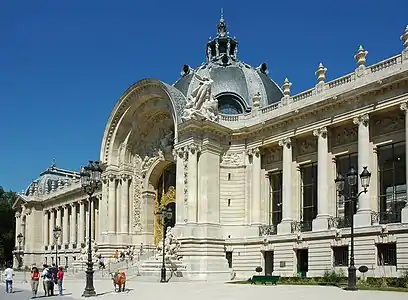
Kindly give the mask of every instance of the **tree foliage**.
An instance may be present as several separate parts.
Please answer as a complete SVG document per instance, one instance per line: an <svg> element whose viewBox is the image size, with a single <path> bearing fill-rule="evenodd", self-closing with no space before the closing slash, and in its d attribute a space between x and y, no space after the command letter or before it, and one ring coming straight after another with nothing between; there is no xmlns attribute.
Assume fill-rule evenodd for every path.
<svg viewBox="0 0 408 300"><path fill-rule="evenodd" d="M15 221L14 214L12 208L13 204L17 198L16 193L10 191L6 193L0 185L0 265L13 260L13 256L12 252L14 248L15 244Z"/></svg>

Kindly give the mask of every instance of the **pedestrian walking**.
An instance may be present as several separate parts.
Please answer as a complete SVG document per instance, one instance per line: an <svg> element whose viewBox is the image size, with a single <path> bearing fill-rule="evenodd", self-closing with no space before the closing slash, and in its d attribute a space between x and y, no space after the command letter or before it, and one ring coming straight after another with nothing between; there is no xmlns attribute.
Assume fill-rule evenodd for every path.
<svg viewBox="0 0 408 300"><path fill-rule="evenodd" d="M9 265L5 270L3 274L5 277L6 293L12 293L12 289L13 279L14 274L13 270Z"/></svg>
<svg viewBox="0 0 408 300"><path fill-rule="evenodd" d="M57 281L59 292L59 296L62 296L62 292L63 288L62 289L63 283L64 273L62 267L58 267L57 277Z"/></svg>
<svg viewBox="0 0 408 300"><path fill-rule="evenodd" d="M33 267L31 273L31 284L33 296L31 297L36 299L38 290L40 275L39 271L37 267Z"/></svg>

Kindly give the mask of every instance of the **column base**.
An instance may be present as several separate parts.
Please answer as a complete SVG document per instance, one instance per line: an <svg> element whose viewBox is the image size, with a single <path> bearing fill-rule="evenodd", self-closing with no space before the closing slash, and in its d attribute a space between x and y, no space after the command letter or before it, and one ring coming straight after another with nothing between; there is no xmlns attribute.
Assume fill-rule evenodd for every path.
<svg viewBox="0 0 408 300"><path fill-rule="evenodd" d="M329 229L328 226L328 222L329 216L327 215L318 215L312 222L312 230L313 232L318 231L326 231Z"/></svg>
<svg viewBox="0 0 408 300"><path fill-rule="evenodd" d="M372 211L360 211L362 212L357 212L354 216L354 226L355 228L364 227L368 227L372 225L371 212Z"/></svg>
<svg viewBox="0 0 408 300"><path fill-rule="evenodd" d="M408 206L406 206L402 209L401 214L401 223L408 223Z"/></svg>
<svg viewBox="0 0 408 300"><path fill-rule="evenodd" d="M293 220L282 220L277 226L277 233L278 235L285 234L291 234L292 232L292 224Z"/></svg>

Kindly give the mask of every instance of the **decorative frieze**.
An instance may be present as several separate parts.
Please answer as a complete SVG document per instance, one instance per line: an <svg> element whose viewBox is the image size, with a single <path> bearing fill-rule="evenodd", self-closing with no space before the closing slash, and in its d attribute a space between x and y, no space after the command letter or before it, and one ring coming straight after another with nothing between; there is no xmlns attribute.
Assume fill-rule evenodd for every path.
<svg viewBox="0 0 408 300"><path fill-rule="evenodd" d="M282 147L280 147L280 142L278 147L277 145L267 148L266 147L263 151L262 160L262 167L265 168L265 166L281 161L282 161Z"/></svg>
<svg viewBox="0 0 408 300"><path fill-rule="evenodd" d="M405 126L405 118L404 114L399 111L391 112L386 114L374 115L372 118L372 127L373 125L372 135L375 136L391 133L393 133L397 131L404 130Z"/></svg>
<svg viewBox="0 0 408 300"><path fill-rule="evenodd" d="M346 145L352 143L357 142L358 138L358 127L357 127L352 124L348 124L348 125L339 126L332 129L331 132L331 145L334 146Z"/></svg>
<svg viewBox="0 0 408 300"><path fill-rule="evenodd" d="M228 152L224 153L222 157L221 164L223 166L238 166L243 165L244 161L243 160L244 156L242 151L240 152Z"/></svg>
<svg viewBox="0 0 408 300"><path fill-rule="evenodd" d="M297 139L297 143L296 141L298 151L298 155L303 155L313 153L317 151L317 139L309 137L304 137L306 138L301 138Z"/></svg>

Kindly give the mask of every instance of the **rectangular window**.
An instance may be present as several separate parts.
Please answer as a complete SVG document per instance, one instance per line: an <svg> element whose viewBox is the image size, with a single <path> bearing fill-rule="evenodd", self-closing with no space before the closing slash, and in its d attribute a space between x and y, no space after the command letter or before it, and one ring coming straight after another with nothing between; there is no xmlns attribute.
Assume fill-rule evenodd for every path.
<svg viewBox="0 0 408 300"><path fill-rule="evenodd" d="M269 206L269 225L276 225L280 223L282 219L282 171L278 171L280 172L271 173L269 177L270 183L270 194L269 199L270 197Z"/></svg>
<svg viewBox="0 0 408 300"><path fill-rule="evenodd" d="M312 221L316 218L317 214L317 163L312 163L307 165L302 166L301 171L302 187L301 185L302 193L302 218L301 216L302 224L302 231L312 231Z"/></svg>
<svg viewBox="0 0 408 300"><path fill-rule="evenodd" d="M351 189L353 189L353 193L356 195L358 191L358 184L352 187L346 182L344 186L344 190L341 195L337 194L337 217L339 217L339 227L350 227L351 221L351 215L356 213L357 209L357 202L353 202L346 198L351 194ZM358 170L358 154L356 153L346 155L342 156L336 158L336 170L338 174L340 174L346 178L347 174L352 167L359 173L363 170Z"/></svg>
<svg viewBox="0 0 408 300"><path fill-rule="evenodd" d="M333 265L336 266L348 266L349 251L349 247L347 246L340 246L336 247L333 247Z"/></svg>
<svg viewBox="0 0 408 300"><path fill-rule="evenodd" d="M378 167L379 189L379 221L381 224L401 222L401 211L406 202L406 173L405 168L406 164L405 153L405 141L384 146L378 148Z"/></svg>
<svg viewBox="0 0 408 300"><path fill-rule="evenodd" d="M377 257L378 265L381 266L396 266L397 264L396 249L396 243L385 243L383 244L377 244L377 250L378 254Z"/></svg>

